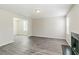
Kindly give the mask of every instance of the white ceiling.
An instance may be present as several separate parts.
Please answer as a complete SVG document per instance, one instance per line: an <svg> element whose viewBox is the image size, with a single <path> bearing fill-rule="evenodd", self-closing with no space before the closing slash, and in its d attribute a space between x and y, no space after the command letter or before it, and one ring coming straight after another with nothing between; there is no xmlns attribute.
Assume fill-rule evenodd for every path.
<svg viewBox="0 0 79 59"><path fill-rule="evenodd" d="M28 17L28 16L31 17L35 17L33 18L40 17L52 17L61 16L65 16L69 10L71 6L71 4L0 4L0 8L11 12L16 13L20 15L22 15ZM35 10L36 9L40 9L40 13L36 13Z"/></svg>

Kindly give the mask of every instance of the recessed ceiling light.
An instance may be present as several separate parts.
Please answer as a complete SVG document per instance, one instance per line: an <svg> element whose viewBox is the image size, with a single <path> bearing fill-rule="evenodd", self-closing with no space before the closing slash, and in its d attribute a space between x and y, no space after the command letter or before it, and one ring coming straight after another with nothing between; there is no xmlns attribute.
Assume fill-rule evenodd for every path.
<svg viewBox="0 0 79 59"><path fill-rule="evenodd" d="M36 9L35 11L36 13L40 13L40 9Z"/></svg>

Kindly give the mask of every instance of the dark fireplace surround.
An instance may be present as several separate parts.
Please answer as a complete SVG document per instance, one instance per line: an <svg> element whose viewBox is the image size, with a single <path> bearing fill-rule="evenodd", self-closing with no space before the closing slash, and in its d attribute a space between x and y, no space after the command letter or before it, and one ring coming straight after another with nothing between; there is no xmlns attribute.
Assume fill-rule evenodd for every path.
<svg viewBox="0 0 79 59"><path fill-rule="evenodd" d="M71 35L71 49L74 55L79 55L79 34L72 32Z"/></svg>

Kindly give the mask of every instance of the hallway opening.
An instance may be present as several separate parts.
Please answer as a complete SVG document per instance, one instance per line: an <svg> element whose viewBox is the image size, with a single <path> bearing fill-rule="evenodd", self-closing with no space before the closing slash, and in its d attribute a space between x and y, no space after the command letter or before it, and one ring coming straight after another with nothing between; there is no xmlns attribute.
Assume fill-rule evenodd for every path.
<svg viewBox="0 0 79 59"><path fill-rule="evenodd" d="M13 29L14 35L28 35L28 20L18 18L14 18L13 21L13 25L14 29L13 27L14 31Z"/></svg>

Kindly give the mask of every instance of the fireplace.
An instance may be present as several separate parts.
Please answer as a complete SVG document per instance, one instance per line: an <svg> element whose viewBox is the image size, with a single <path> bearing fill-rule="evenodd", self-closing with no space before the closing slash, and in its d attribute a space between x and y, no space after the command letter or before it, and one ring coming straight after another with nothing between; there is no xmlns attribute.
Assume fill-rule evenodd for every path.
<svg viewBox="0 0 79 59"><path fill-rule="evenodd" d="M71 47L73 54L78 55L79 55L79 34L75 33L72 32L71 35Z"/></svg>

